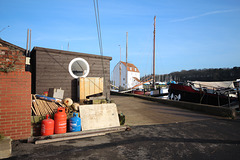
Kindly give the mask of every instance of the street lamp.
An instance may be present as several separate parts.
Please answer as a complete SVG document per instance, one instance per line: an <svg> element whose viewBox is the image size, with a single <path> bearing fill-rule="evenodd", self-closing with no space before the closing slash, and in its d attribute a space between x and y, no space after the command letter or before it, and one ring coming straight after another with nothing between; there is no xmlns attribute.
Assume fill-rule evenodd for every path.
<svg viewBox="0 0 240 160"><path fill-rule="evenodd" d="M121 82L121 45L117 45L120 47L120 56L119 69L119 90L120 92Z"/></svg>
<svg viewBox="0 0 240 160"><path fill-rule="evenodd" d="M0 32L0 33L7 28L10 27L9 24L8 26L3 28Z"/></svg>

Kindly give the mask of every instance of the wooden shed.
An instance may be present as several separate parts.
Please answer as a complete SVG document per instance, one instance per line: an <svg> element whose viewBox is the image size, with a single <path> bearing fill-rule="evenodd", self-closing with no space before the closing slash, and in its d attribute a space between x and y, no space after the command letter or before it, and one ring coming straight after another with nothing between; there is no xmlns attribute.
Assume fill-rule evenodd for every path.
<svg viewBox="0 0 240 160"><path fill-rule="evenodd" d="M89 72L87 77L104 77L104 88L103 95L110 99L110 62L112 59L112 57L103 56L83 53L75 52L60 50L51 49L39 47L34 47L31 53L31 61L32 83L32 94L43 94L44 91L48 91L50 87L51 88L60 88L64 90L64 98L69 97L73 99L74 101L78 101L77 89L78 83L77 79L72 76L69 71L69 65L74 59L79 58L84 59L89 65Z"/></svg>

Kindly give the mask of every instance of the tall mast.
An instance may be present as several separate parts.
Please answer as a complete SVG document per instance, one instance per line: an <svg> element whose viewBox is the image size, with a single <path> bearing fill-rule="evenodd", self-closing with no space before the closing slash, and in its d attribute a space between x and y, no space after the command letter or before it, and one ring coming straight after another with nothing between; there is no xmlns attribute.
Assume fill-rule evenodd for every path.
<svg viewBox="0 0 240 160"><path fill-rule="evenodd" d="M128 32L126 32L126 81L125 79L126 85L126 90L128 87L128 78L127 80L128 76L127 68L128 64L127 62L128 52Z"/></svg>
<svg viewBox="0 0 240 160"><path fill-rule="evenodd" d="M153 38L153 88L155 88L155 32L156 26L155 28L156 22L156 16L154 16L154 25Z"/></svg>

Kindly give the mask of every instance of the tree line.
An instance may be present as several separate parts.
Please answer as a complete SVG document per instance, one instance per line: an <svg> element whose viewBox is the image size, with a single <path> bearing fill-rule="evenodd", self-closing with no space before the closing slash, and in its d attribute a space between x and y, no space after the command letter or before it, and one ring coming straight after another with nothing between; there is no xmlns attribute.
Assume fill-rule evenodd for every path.
<svg viewBox="0 0 240 160"><path fill-rule="evenodd" d="M240 79L240 67L235 67L231 68L223 68L205 69L200 69L184 70L176 72L173 72L169 74L159 75L155 75L155 80L158 81L164 82L175 81L181 82L192 81L233 81L237 79ZM141 80L143 80L150 75L147 75L141 78Z"/></svg>

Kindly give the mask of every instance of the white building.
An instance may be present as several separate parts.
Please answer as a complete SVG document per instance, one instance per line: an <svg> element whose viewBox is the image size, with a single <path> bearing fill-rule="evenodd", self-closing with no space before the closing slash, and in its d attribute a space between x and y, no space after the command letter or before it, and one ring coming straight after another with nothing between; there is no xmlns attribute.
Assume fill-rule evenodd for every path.
<svg viewBox="0 0 240 160"><path fill-rule="evenodd" d="M138 69L135 65L131 63L127 63L127 68L126 66L126 62L119 61L114 68L112 76L112 81L113 85L118 86L116 87L122 86L124 88L131 88L135 86L140 83L140 73ZM126 84L126 69L127 71L127 87ZM142 85L141 85L136 88L142 88ZM121 69L121 74L120 72ZM121 80L120 78L121 76Z"/></svg>

